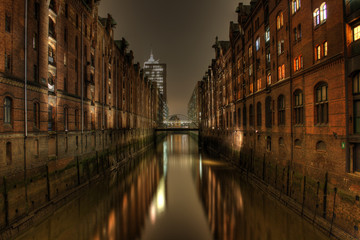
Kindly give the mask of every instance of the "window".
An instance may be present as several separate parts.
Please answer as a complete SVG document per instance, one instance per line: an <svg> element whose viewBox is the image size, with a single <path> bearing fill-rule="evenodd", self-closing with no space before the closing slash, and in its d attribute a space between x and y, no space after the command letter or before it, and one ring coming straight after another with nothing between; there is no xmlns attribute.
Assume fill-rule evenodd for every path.
<svg viewBox="0 0 360 240"><path fill-rule="evenodd" d="M76 129L79 129L79 110L76 109L75 112L75 125Z"/></svg>
<svg viewBox="0 0 360 240"><path fill-rule="evenodd" d="M315 47L315 60L320 60L321 58L321 46L319 45Z"/></svg>
<svg viewBox="0 0 360 240"><path fill-rule="evenodd" d="M271 73L268 73L267 76L267 85L270 85L271 83Z"/></svg>
<svg viewBox="0 0 360 240"><path fill-rule="evenodd" d="M360 25L359 25L355 27L354 26L353 33L353 40L356 41L360 39Z"/></svg>
<svg viewBox="0 0 360 240"><path fill-rule="evenodd" d="M4 102L4 123L7 124L11 124L12 116L12 99L9 97L5 97Z"/></svg>
<svg viewBox="0 0 360 240"><path fill-rule="evenodd" d="M37 103L34 103L33 107L33 111L34 117L33 115L34 121L34 127L38 128L39 130L40 126L40 110L39 103L35 102Z"/></svg>
<svg viewBox="0 0 360 240"><path fill-rule="evenodd" d="M64 56L64 66L67 66L67 54L65 51Z"/></svg>
<svg viewBox="0 0 360 240"><path fill-rule="evenodd" d="M257 102L257 126L261 126L262 123L261 122L262 118L261 120L262 117L261 116L261 102Z"/></svg>
<svg viewBox="0 0 360 240"><path fill-rule="evenodd" d="M251 81L249 88L249 94L252 94L253 92L253 84Z"/></svg>
<svg viewBox="0 0 360 240"><path fill-rule="evenodd" d="M248 49L249 54L249 58L253 57L252 56L252 46L250 45Z"/></svg>
<svg viewBox="0 0 360 240"><path fill-rule="evenodd" d="M300 40L302 37L301 24L298 25L297 35L297 39Z"/></svg>
<svg viewBox="0 0 360 240"><path fill-rule="evenodd" d="M259 36L256 40L256 51L259 51L260 49L260 38Z"/></svg>
<svg viewBox="0 0 360 240"><path fill-rule="evenodd" d="M261 89L261 79L262 78L256 80L256 91L262 90Z"/></svg>
<svg viewBox="0 0 360 240"><path fill-rule="evenodd" d="M323 2L320 6L320 22L322 23L326 21L327 17L327 9L326 2Z"/></svg>
<svg viewBox="0 0 360 240"><path fill-rule="evenodd" d="M297 28L294 28L293 30L294 38L295 43L298 39L297 36L298 36L297 33Z"/></svg>
<svg viewBox="0 0 360 240"><path fill-rule="evenodd" d="M40 6L39 2L36 2L35 0L34 5L34 17L36 20L40 20L39 19Z"/></svg>
<svg viewBox="0 0 360 240"><path fill-rule="evenodd" d="M326 57L328 53L328 46L327 48L328 45L326 40L323 44L323 56Z"/></svg>
<svg viewBox="0 0 360 240"><path fill-rule="evenodd" d="M292 0L292 14L294 14L300 9L301 1L299 0Z"/></svg>
<svg viewBox="0 0 360 240"><path fill-rule="evenodd" d="M283 137L280 137L279 140L279 146L284 146L285 142L284 144L284 140Z"/></svg>
<svg viewBox="0 0 360 240"><path fill-rule="evenodd" d="M279 30L283 25L283 14L284 13L280 12L277 17L277 29Z"/></svg>
<svg viewBox="0 0 360 240"><path fill-rule="evenodd" d="M7 14L6 13L5 20L5 31L10 33L11 31L11 17Z"/></svg>
<svg viewBox="0 0 360 240"><path fill-rule="evenodd" d="M278 80L283 80L285 77L285 64L282 64L282 65L278 67Z"/></svg>
<svg viewBox="0 0 360 240"><path fill-rule="evenodd" d="M247 123L246 111L246 107L244 104L243 111L243 127L246 127Z"/></svg>
<svg viewBox="0 0 360 240"><path fill-rule="evenodd" d="M294 94L294 116L295 124L299 125L304 123L304 111L303 98L303 94L301 90L296 90Z"/></svg>
<svg viewBox="0 0 360 240"><path fill-rule="evenodd" d="M300 139L296 139L294 142L295 147L301 148L301 145L302 143Z"/></svg>
<svg viewBox="0 0 360 240"><path fill-rule="evenodd" d="M76 16L76 28L79 28L79 17L77 13Z"/></svg>
<svg viewBox="0 0 360 240"><path fill-rule="evenodd" d="M278 55L281 55L284 51L284 40L280 40L279 42L278 40Z"/></svg>
<svg viewBox="0 0 360 240"><path fill-rule="evenodd" d="M281 94L278 98L278 125L285 125L285 97L282 95Z"/></svg>
<svg viewBox="0 0 360 240"><path fill-rule="evenodd" d="M358 72L353 78L353 94L359 94L360 92L360 73Z"/></svg>
<svg viewBox="0 0 360 240"><path fill-rule="evenodd" d="M68 109L66 106L64 109L64 130L67 131L68 131L68 119L69 121L68 116Z"/></svg>
<svg viewBox="0 0 360 240"><path fill-rule="evenodd" d="M6 145L6 163L7 165L11 165L12 161L12 147L11 142L7 142Z"/></svg>
<svg viewBox="0 0 360 240"><path fill-rule="evenodd" d="M270 28L268 27L266 28L265 37L265 42L269 42L270 40Z"/></svg>
<svg viewBox="0 0 360 240"><path fill-rule="evenodd" d="M266 147L267 151L271 151L271 137L269 136L266 137L267 143Z"/></svg>
<svg viewBox="0 0 360 240"><path fill-rule="evenodd" d="M36 50L37 46L37 35L35 32L33 35L33 49Z"/></svg>
<svg viewBox="0 0 360 240"><path fill-rule="evenodd" d="M303 58L304 57L300 56L294 59L294 72L295 72L303 68Z"/></svg>
<svg viewBox="0 0 360 240"><path fill-rule="evenodd" d="M5 54L5 72L10 72L11 70L11 55L6 53Z"/></svg>
<svg viewBox="0 0 360 240"><path fill-rule="evenodd" d="M238 127L240 127L241 123L241 110L242 109L238 108Z"/></svg>
<svg viewBox="0 0 360 240"><path fill-rule="evenodd" d="M64 43L67 43L67 39L68 31L66 27L64 30Z"/></svg>
<svg viewBox="0 0 360 240"><path fill-rule="evenodd" d="M53 38L54 39L56 39L55 26L55 24L52 18L49 17L49 28L48 30L49 36Z"/></svg>
<svg viewBox="0 0 360 240"><path fill-rule="evenodd" d="M252 76L253 68L253 64L250 64L249 69L249 76Z"/></svg>
<svg viewBox="0 0 360 240"><path fill-rule="evenodd" d="M54 114L55 112L52 106L50 104L48 107L48 131L54 131L55 129L55 118Z"/></svg>
<svg viewBox="0 0 360 240"><path fill-rule="evenodd" d="M66 2L65 7L65 17L68 18L68 5Z"/></svg>
<svg viewBox="0 0 360 240"><path fill-rule="evenodd" d="M328 101L327 88L328 88L327 84L323 83L317 86L316 89L315 94L316 94L315 98L316 120L315 122L318 124L324 124L328 123Z"/></svg>
<svg viewBox="0 0 360 240"><path fill-rule="evenodd" d="M322 141L318 141L316 144L316 151L326 151L326 144Z"/></svg>
<svg viewBox="0 0 360 240"><path fill-rule="evenodd" d="M313 13L314 22L314 26L316 26L320 24L320 10L317 8L316 8Z"/></svg>
<svg viewBox="0 0 360 240"><path fill-rule="evenodd" d="M267 128L271 128L272 126L272 108L271 106L272 100L270 96L268 96L265 101L265 118L266 126Z"/></svg>
<svg viewBox="0 0 360 240"><path fill-rule="evenodd" d="M250 104L249 109L249 124L250 126L254 126L254 111L253 106L254 105Z"/></svg>

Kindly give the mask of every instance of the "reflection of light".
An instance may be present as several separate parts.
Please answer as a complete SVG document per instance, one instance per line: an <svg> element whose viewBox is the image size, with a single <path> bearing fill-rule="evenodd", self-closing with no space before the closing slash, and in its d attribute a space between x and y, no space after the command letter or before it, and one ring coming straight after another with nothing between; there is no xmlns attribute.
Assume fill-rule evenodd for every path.
<svg viewBox="0 0 360 240"><path fill-rule="evenodd" d="M200 177L202 180L202 155L200 153L199 167Z"/></svg>
<svg viewBox="0 0 360 240"><path fill-rule="evenodd" d="M115 227L116 221L115 216L115 212L116 211L112 210L109 216L108 223L108 239L115 239Z"/></svg>
<svg viewBox="0 0 360 240"><path fill-rule="evenodd" d="M168 162L167 155L167 141L164 141L163 144L163 155L164 165L163 163L164 176L168 175L167 174L167 166Z"/></svg>
<svg viewBox="0 0 360 240"><path fill-rule="evenodd" d="M158 216L165 211L166 204L166 200L165 195L166 195L165 188L165 177L161 177L163 178L159 181L159 183L156 194L155 195L151 203L150 208L150 220L154 225L157 217Z"/></svg>

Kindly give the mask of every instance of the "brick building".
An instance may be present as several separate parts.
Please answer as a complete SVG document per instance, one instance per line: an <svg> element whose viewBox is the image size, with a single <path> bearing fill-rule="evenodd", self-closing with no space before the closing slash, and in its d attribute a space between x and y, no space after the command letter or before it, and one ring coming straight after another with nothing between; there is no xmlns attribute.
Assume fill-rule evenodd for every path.
<svg viewBox="0 0 360 240"><path fill-rule="evenodd" d="M114 40L115 20L109 15L105 18L98 16L99 0L54 0L46 1L30 0L26 1L14 0L5 0L0 3L0 99L1 103L0 108L0 187L5 194L0 199L0 227L7 225L20 216L40 206L55 196L81 183L85 179L98 172L100 167L110 167L122 158L138 150L151 142L157 114L155 104L158 94L152 83L145 78L139 63L134 63L133 52L127 49L128 45L125 39ZM48 183L39 185L40 180ZM25 1L28 5L26 12Z"/></svg>
<svg viewBox="0 0 360 240"><path fill-rule="evenodd" d="M338 191L337 200L342 210L337 215L336 224L347 231L358 236L360 208L352 208L358 203L360 192L360 141L358 116L360 103L357 98L359 91L359 71L360 7L357 1L316 0L311 2L298 0L267 0L265 1L251 1L250 6L240 3L236 11L238 15L237 23L230 22L229 33L229 41L214 41L215 56L204 77L202 132L204 138L211 146L219 146L221 150L240 160L240 164L265 180L280 188L288 195L300 202L306 183L310 189L306 205L312 210L321 212L323 218L331 219L334 194ZM316 183L321 184L323 195L316 206ZM346 199L351 199L351 204L347 204Z"/></svg>

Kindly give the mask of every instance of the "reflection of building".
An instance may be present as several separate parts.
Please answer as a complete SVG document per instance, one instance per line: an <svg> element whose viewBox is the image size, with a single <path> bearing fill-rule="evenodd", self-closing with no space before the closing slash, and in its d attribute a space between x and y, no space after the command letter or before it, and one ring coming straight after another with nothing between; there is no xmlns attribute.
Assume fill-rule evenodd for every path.
<svg viewBox="0 0 360 240"><path fill-rule="evenodd" d="M147 79L154 84L156 84L159 93L158 106L159 107L157 120L158 124L160 124L166 119L168 114L167 99L167 95L166 64L162 63L159 63L159 60L155 60L153 55L151 51L151 54L149 60L144 63L144 74Z"/></svg>

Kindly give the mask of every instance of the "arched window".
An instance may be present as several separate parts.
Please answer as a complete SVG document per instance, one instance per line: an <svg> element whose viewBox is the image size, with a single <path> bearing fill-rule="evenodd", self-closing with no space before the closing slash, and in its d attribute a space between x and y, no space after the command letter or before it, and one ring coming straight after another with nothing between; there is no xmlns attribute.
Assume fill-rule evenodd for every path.
<svg viewBox="0 0 360 240"><path fill-rule="evenodd" d="M296 90L294 94L294 116L295 124L303 124L304 120L304 111L303 98L303 94L301 90Z"/></svg>
<svg viewBox="0 0 360 240"><path fill-rule="evenodd" d="M53 10L56 14L56 2L54 0L50 0L49 9Z"/></svg>
<svg viewBox="0 0 360 240"><path fill-rule="evenodd" d="M243 111L243 127L246 127L247 123L246 108L246 107L244 104Z"/></svg>
<svg viewBox="0 0 360 240"><path fill-rule="evenodd" d="M12 161L12 146L11 142L7 142L6 145L6 163L7 165L11 165Z"/></svg>
<svg viewBox="0 0 360 240"><path fill-rule="evenodd" d="M299 9L301 5L301 1L299 0L292 0L292 14L296 13Z"/></svg>
<svg viewBox="0 0 360 240"><path fill-rule="evenodd" d="M39 129L40 127L40 110L39 103L37 102L35 102L33 106L33 111L34 117L33 115L34 127L35 127Z"/></svg>
<svg viewBox="0 0 360 240"><path fill-rule="evenodd" d="M326 2L323 2L320 6L320 22L322 23L326 21L327 17L327 9Z"/></svg>
<svg viewBox="0 0 360 240"><path fill-rule="evenodd" d="M257 126L260 126L260 128L262 123L261 108L261 102L257 102Z"/></svg>
<svg viewBox="0 0 360 240"><path fill-rule="evenodd" d="M254 111L253 106L254 105L250 104L249 109L249 124L250 126L254 126Z"/></svg>
<svg viewBox="0 0 360 240"><path fill-rule="evenodd" d="M68 129L68 121L69 123L68 119L69 121L68 116L68 108L66 107L64 107L64 130L67 131Z"/></svg>
<svg viewBox="0 0 360 240"><path fill-rule="evenodd" d="M272 126L272 108L271 104L272 100L270 96L268 96L265 101L265 118L266 126L267 128L271 128Z"/></svg>
<svg viewBox="0 0 360 240"><path fill-rule="evenodd" d="M315 97L315 103L316 117L316 121L314 121L318 124L324 124L328 123L328 95L327 91L328 87L326 83L321 83L316 87L315 92L316 96Z"/></svg>
<svg viewBox="0 0 360 240"><path fill-rule="evenodd" d="M314 25L315 26L319 25L320 23L320 10L317 8L316 8L313 13Z"/></svg>
<svg viewBox="0 0 360 240"><path fill-rule="evenodd" d="M9 97L5 97L4 102L4 123L7 124L11 124L12 118L12 99Z"/></svg>
<svg viewBox="0 0 360 240"><path fill-rule="evenodd" d="M285 123L285 99L284 95L280 95L278 98L278 125L284 125Z"/></svg>
<svg viewBox="0 0 360 240"><path fill-rule="evenodd" d="M283 25L283 14L281 11L277 16L277 29L279 30Z"/></svg>
<svg viewBox="0 0 360 240"><path fill-rule="evenodd" d="M326 151L326 144L322 141L318 141L316 144L316 151Z"/></svg>

